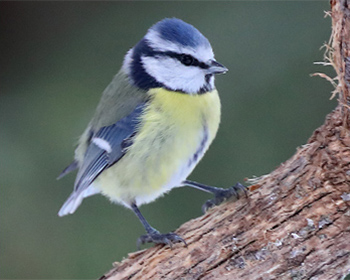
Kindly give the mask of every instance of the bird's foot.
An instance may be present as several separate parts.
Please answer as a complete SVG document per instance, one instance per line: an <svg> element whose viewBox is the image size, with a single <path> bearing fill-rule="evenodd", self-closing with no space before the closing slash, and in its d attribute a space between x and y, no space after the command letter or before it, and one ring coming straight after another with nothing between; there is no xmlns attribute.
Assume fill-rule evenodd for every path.
<svg viewBox="0 0 350 280"><path fill-rule="evenodd" d="M246 197L247 195L247 191L248 191L247 187L239 183L235 183L237 184L227 189L217 188L213 191L214 197L213 199L207 200L202 206L202 210L204 214L208 209L209 209L213 207L222 203L223 202L232 198L235 198L235 200L238 200L241 196L243 193Z"/></svg>
<svg viewBox="0 0 350 280"><path fill-rule="evenodd" d="M172 244L183 242L186 248L187 244L185 240L176 234L171 232L170 233L162 234L159 231L155 230L153 231L148 233L148 234L140 236L140 237L137 242L137 248L139 249L141 244L149 243L162 244L169 245L172 250Z"/></svg>

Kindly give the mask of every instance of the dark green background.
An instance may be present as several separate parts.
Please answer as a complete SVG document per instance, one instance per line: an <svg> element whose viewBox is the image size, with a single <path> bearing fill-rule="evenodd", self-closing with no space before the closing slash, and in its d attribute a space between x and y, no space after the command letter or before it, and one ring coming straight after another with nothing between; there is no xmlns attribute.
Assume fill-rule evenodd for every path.
<svg viewBox="0 0 350 280"><path fill-rule="evenodd" d="M230 69L227 74L216 79L222 102L222 123L217 137L204 159L189 178L218 186L229 186L248 177L268 173L294 153L297 147L305 143L313 130L322 124L325 116L335 107L336 100L329 101L333 87L323 79L310 77L311 73L322 71L332 75L334 71L312 63L323 59L323 50L319 49L329 38L331 31L331 19L324 17L324 11L329 9L328 1L312 2L63 2L1 2L1 62L1 131L0 135L1 183L0 210L1 216L0 239L1 278L97 278L110 268L112 262L120 260L136 249L135 243L143 228L132 212L118 205L113 205L101 195L86 200L74 215L59 219L57 212L73 188L74 174L56 182L55 177L72 160L75 142L87 125L103 90L120 67L124 55L145 33L148 27L164 17L178 17L194 25L210 40L218 60ZM164 232L176 229L182 223L201 214L200 206L209 196L196 190L183 188L174 190L168 195L141 209L152 225Z"/></svg>

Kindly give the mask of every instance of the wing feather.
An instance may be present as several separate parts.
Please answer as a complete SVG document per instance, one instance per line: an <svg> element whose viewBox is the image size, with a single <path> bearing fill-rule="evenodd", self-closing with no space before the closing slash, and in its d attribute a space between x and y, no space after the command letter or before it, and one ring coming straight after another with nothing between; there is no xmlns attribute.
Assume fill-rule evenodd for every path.
<svg viewBox="0 0 350 280"><path fill-rule="evenodd" d="M73 192L59 211L59 216L62 216L73 213L80 205L84 197L86 197L100 192L91 185L102 171L119 161L127 151L126 147L132 145L132 138L137 132L141 118L140 117L144 109L146 103L145 102L138 105L130 114L111 125L103 127L95 133L92 133L92 137L89 140L85 154L77 175ZM78 166L73 162L63 173L63 176Z"/></svg>
<svg viewBox="0 0 350 280"><path fill-rule="evenodd" d="M93 134L88 147L86 151L82 166L79 169L75 184L75 191L86 189L96 178L102 171L120 160L126 152L125 145L132 142L132 137L136 132L140 121L140 117L145 107L145 102L136 107L132 113L116 122L115 124L101 128L97 133ZM97 139L104 141L105 145L98 144L102 142L93 141Z"/></svg>

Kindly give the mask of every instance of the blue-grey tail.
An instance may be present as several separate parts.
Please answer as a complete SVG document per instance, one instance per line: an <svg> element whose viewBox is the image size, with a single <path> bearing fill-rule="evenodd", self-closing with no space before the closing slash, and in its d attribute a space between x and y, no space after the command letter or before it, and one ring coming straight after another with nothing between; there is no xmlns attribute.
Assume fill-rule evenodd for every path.
<svg viewBox="0 0 350 280"><path fill-rule="evenodd" d="M65 168L57 178L57 180L61 179L62 178L71 172L77 169L78 167L78 162L74 160L70 165Z"/></svg>
<svg viewBox="0 0 350 280"><path fill-rule="evenodd" d="M73 214L80 205L82 202L84 198L97 194L100 191L90 186L88 188L83 191L73 191L73 192L66 201L59 211L57 215L61 217L69 214Z"/></svg>

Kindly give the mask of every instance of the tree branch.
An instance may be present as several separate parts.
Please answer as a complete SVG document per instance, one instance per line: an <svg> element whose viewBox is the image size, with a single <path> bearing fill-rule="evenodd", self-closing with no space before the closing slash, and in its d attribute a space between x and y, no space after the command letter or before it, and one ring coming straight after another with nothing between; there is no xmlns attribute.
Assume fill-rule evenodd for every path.
<svg viewBox="0 0 350 280"><path fill-rule="evenodd" d="M120 263L116 263L113 269L100 278L112 280L121 279L340 279L350 273L350 111L350 96L349 92L350 78L350 18L349 1L340 1L332 0L332 46L328 52L328 59L336 70L338 83L335 90L339 101L336 109L326 117L325 123L313 133L307 144L298 149L295 155L268 175L260 177L250 189L249 198L242 198L234 203L228 202L212 209L204 215L182 225L176 232L188 242L188 249L176 245L172 251L168 246L158 246L132 254Z"/></svg>

